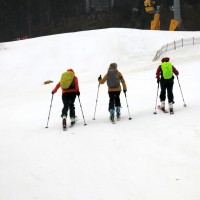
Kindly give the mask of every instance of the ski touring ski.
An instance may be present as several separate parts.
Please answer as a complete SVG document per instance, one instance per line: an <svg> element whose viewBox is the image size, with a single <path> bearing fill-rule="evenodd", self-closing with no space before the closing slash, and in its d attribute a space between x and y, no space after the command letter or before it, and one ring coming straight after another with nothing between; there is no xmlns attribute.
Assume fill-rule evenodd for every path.
<svg viewBox="0 0 200 200"><path fill-rule="evenodd" d="M69 127L71 128L75 125L75 121L73 122L71 122Z"/></svg>
<svg viewBox="0 0 200 200"><path fill-rule="evenodd" d="M115 117L114 119L114 116L110 116L110 118L109 118L113 125L114 124L116 123Z"/></svg>
<svg viewBox="0 0 200 200"><path fill-rule="evenodd" d="M116 117L111 117L109 118L112 123L115 124L116 124L117 121L120 121L120 116L117 115Z"/></svg>
<svg viewBox="0 0 200 200"><path fill-rule="evenodd" d="M64 131L68 130L67 129L67 128L71 128L75 125L78 120L78 119L76 116L75 119L71 121L70 125L68 126L67 127L67 122L66 118L63 118L62 122L63 130Z"/></svg>
<svg viewBox="0 0 200 200"><path fill-rule="evenodd" d="M116 116L116 120L119 121L120 121L120 114L117 114Z"/></svg>
<svg viewBox="0 0 200 200"><path fill-rule="evenodd" d="M72 127L77 123L78 119L77 115L74 119L71 119L71 122L69 127L71 128Z"/></svg>
<svg viewBox="0 0 200 200"><path fill-rule="evenodd" d="M168 113L167 109L166 111L165 108L163 108L159 105L156 107L164 113Z"/></svg>
<svg viewBox="0 0 200 200"><path fill-rule="evenodd" d="M170 110L170 115L173 115L174 113L174 111L172 110Z"/></svg>
<svg viewBox="0 0 200 200"><path fill-rule="evenodd" d="M167 110L163 109L162 108L159 104L158 106L156 107L164 113L169 113L171 115L175 114L174 113L173 109L170 109L169 112Z"/></svg>
<svg viewBox="0 0 200 200"><path fill-rule="evenodd" d="M63 128L63 131L66 131L67 129L66 118L63 118L62 124Z"/></svg>

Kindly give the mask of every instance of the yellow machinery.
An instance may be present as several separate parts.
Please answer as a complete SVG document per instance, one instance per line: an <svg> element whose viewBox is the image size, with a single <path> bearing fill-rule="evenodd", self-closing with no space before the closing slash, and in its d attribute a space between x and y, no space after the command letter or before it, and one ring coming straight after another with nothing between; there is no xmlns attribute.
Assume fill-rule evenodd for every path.
<svg viewBox="0 0 200 200"><path fill-rule="evenodd" d="M172 31L176 30L177 26L178 28L179 22L179 21L175 19L172 19L170 25L169 30Z"/></svg>
<svg viewBox="0 0 200 200"><path fill-rule="evenodd" d="M144 3L145 8L146 12L150 13L154 13L155 11L155 6L154 8L155 4L155 1L149 0L145 0Z"/></svg>
<svg viewBox="0 0 200 200"><path fill-rule="evenodd" d="M146 0L144 1L145 11L150 14L154 14L154 18L151 22L151 30L160 30L160 15L156 8L156 2L151 0Z"/></svg>
<svg viewBox="0 0 200 200"><path fill-rule="evenodd" d="M151 22L151 30L160 30L160 15L161 14L158 13L154 14L154 18Z"/></svg>
<svg viewBox="0 0 200 200"><path fill-rule="evenodd" d="M148 0L144 0L145 11L150 14L154 14L154 18L151 22L151 30L160 30L160 17L158 6L156 6L156 1ZM172 19L170 25L169 29L170 31L174 31L178 26L179 25L179 21L178 20Z"/></svg>

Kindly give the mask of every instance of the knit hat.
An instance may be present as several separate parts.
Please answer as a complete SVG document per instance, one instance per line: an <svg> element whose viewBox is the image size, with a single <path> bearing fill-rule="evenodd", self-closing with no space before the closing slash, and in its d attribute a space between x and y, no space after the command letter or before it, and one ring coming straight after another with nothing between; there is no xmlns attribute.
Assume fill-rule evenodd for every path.
<svg viewBox="0 0 200 200"><path fill-rule="evenodd" d="M74 73L73 69L69 69L66 71L70 71Z"/></svg>
<svg viewBox="0 0 200 200"><path fill-rule="evenodd" d="M109 69L116 69L117 68L117 64L115 63L111 63L109 67Z"/></svg>
<svg viewBox="0 0 200 200"><path fill-rule="evenodd" d="M170 58L169 57L165 57L165 62L169 62Z"/></svg>
<svg viewBox="0 0 200 200"><path fill-rule="evenodd" d="M164 62L169 62L170 58L166 57L162 58L161 62L163 63Z"/></svg>

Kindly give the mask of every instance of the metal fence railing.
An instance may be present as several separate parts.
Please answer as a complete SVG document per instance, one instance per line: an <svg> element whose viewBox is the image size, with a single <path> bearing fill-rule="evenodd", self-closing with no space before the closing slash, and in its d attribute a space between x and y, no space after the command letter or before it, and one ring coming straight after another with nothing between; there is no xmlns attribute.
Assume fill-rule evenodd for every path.
<svg viewBox="0 0 200 200"><path fill-rule="evenodd" d="M179 49L187 46L191 46L193 45L200 44L200 37L191 37L193 38L180 39L167 44L161 47L156 53L155 58L154 56L153 61L155 61L160 58L160 56L164 53Z"/></svg>

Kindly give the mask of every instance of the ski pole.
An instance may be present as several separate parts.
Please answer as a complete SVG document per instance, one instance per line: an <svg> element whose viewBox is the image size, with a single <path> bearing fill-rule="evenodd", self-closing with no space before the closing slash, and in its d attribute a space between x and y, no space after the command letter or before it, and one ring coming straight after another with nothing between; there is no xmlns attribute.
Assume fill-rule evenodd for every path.
<svg viewBox="0 0 200 200"><path fill-rule="evenodd" d="M127 99L126 92L124 92L125 97L127 106L127 108L129 116L129 120L133 119L131 118L129 108Z"/></svg>
<svg viewBox="0 0 200 200"><path fill-rule="evenodd" d="M159 89L159 81L158 84L157 90L156 101L154 114L157 114L156 110L157 106L158 93Z"/></svg>
<svg viewBox="0 0 200 200"><path fill-rule="evenodd" d="M180 89L181 93L184 104L183 106L186 107L186 106L183 95L182 91L179 80L178 75L177 77L178 82Z"/></svg>
<svg viewBox="0 0 200 200"><path fill-rule="evenodd" d="M98 85L98 89L97 93L96 102L94 114L94 116L93 120L95 120L96 110L97 106L98 98L99 93L100 83Z"/></svg>
<svg viewBox="0 0 200 200"><path fill-rule="evenodd" d="M48 128L48 126L50 115L52 105L53 97L53 93L52 96L51 100L49 113L48 117L47 124L46 128Z"/></svg>
<svg viewBox="0 0 200 200"><path fill-rule="evenodd" d="M84 122L84 126L87 125L85 121L85 117L84 116L82 107L79 96L78 96L80 107L81 109Z"/></svg>

